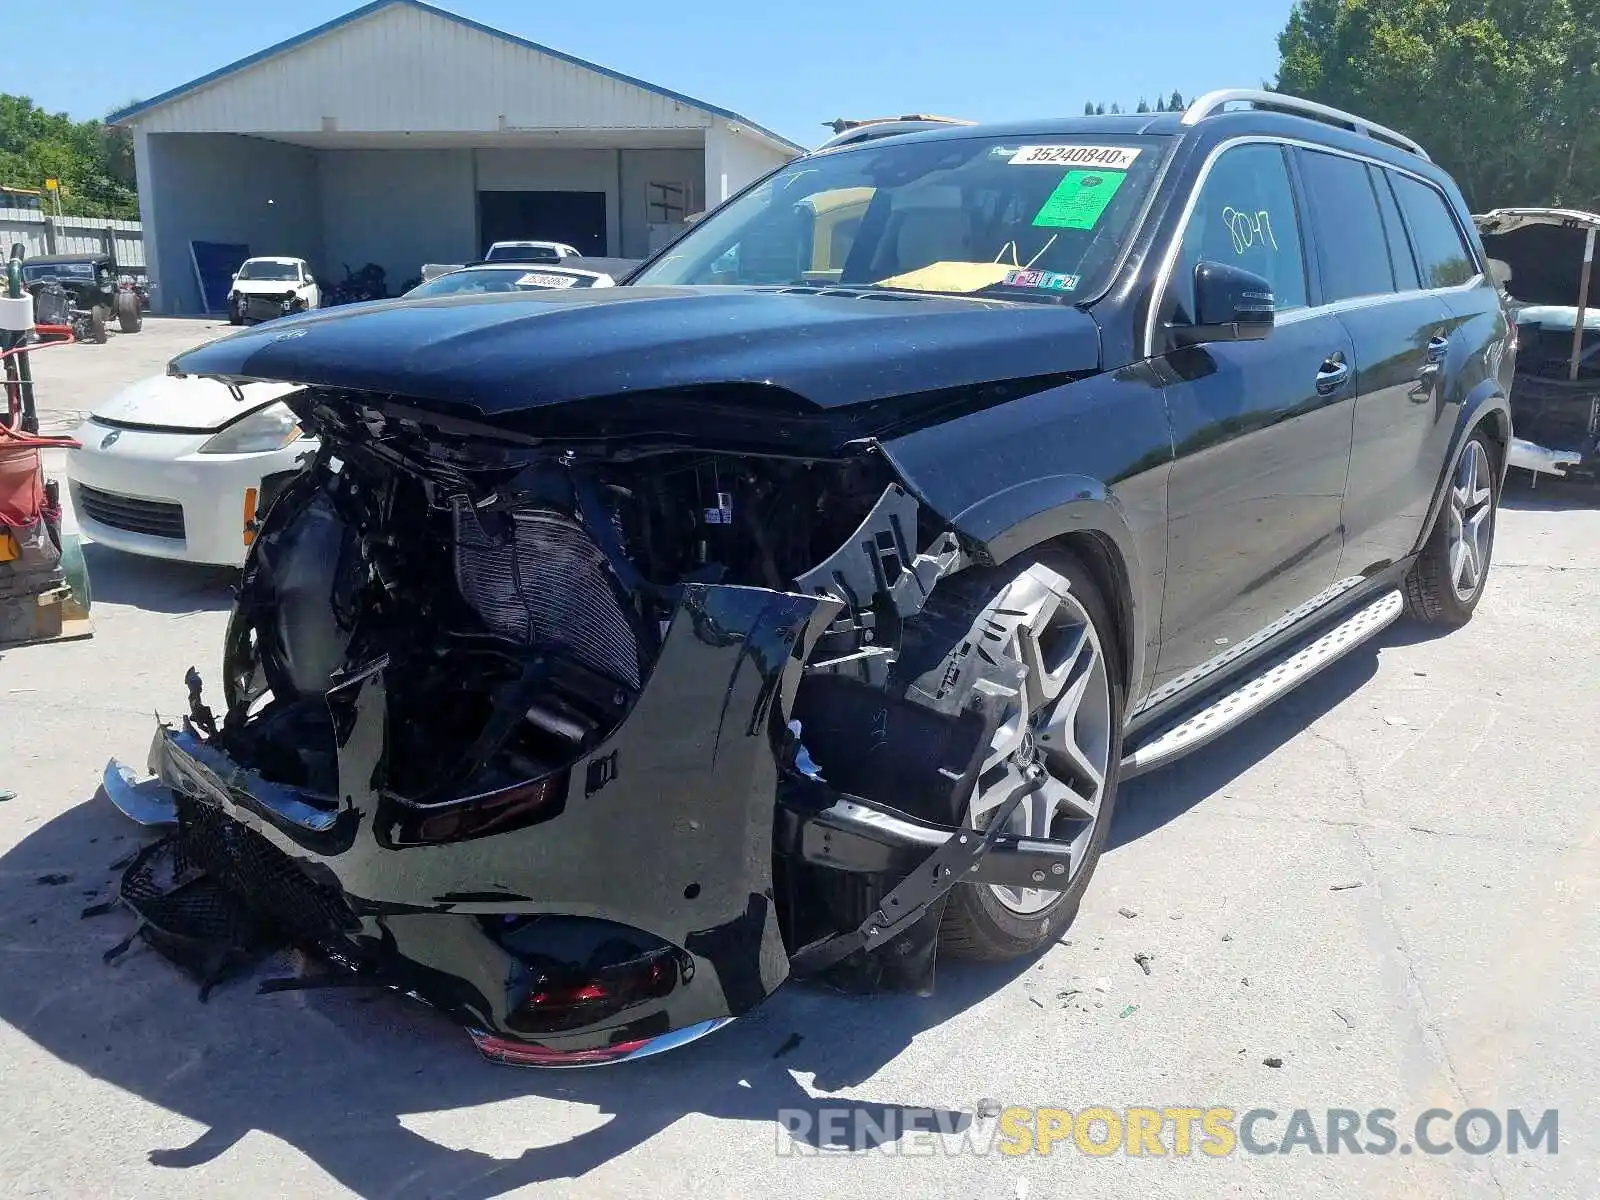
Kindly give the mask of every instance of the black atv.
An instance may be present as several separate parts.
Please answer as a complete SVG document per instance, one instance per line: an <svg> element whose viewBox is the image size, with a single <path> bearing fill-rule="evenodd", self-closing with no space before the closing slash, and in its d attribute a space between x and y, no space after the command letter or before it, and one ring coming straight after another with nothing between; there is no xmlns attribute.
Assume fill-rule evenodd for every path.
<svg viewBox="0 0 1600 1200"><path fill-rule="evenodd" d="M22 265L24 285L35 298L35 314L38 324L70 326L76 340L104 343L108 340L110 321L115 318L121 333L137 333L142 327L143 311L147 303L146 291L131 278L120 273L115 257L105 253L48 256L28 259Z"/></svg>

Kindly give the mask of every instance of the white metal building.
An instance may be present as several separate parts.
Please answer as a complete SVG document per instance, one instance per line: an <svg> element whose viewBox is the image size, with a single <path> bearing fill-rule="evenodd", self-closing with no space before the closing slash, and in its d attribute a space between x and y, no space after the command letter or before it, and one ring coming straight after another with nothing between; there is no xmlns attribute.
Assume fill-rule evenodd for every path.
<svg viewBox="0 0 1600 1200"><path fill-rule="evenodd" d="M204 312L193 243L247 246L251 255L286 255L309 259L325 286L370 261L385 267L391 289L420 272L422 263L475 259L494 239L537 238L571 243L587 254L640 259L688 215L717 203L804 149L734 113L496 30L416 0L377 0L351 13L109 117L133 133L146 254L161 312Z"/></svg>

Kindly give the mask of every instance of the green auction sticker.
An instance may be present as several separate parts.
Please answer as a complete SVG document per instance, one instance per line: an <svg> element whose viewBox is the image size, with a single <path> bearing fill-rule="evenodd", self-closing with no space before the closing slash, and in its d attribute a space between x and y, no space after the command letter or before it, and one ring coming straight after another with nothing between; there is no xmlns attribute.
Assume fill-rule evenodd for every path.
<svg viewBox="0 0 1600 1200"><path fill-rule="evenodd" d="M1125 173L1088 170L1073 170L1066 173L1032 221L1034 227L1089 230L1093 229L1126 177Z"/></svg>

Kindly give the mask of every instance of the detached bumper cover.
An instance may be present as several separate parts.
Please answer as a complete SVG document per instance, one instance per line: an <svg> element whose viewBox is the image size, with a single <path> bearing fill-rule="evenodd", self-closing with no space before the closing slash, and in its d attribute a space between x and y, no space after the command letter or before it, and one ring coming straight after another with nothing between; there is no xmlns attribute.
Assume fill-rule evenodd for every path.
<svg viewBox="0 0 1600 1200"><path fill-rule="evenodd" d="M177 794L180 825L207 832L222 817L230 837L207 835L200 865L235 893L257 901L274 895L277 917L318 907L288 902L261 881L258 866L282 858L319 898L338 893L348 918L290 930L300 940L331 947L384 983L415 993L475 1028L568 1051L597 1049L742 1014L768 996L789 974L772 895L773 800L779 773L769 726L788 706L808 646L839 607L835 601L747 588L697 585L686 590L649 681L630 716L612 737L566 772L566 796L553 815L520 829L465 840L420 844L404 835L417 813L386 791L384 755L386 708L382 670L361 675L327 693L335 718L341 799L336 808L303 798L236 765L190 730L159 729L150 767ZM538 974L491 935L494 919L541 914L599 918L651 934L680 951L679 981L669 994L636 1007L612 1023L531 1039L516 1017Z"/></svg>
<svg viewBox="0 0 1600 1200"><path fill-rule="evenodd" d="M794 972L820 972L852 955L867 954L931 913L953 886L985 882L1033 886L1067 871L1068 845L941 826L836 790L782 766L779 751L803 663L841 605L836 600L741 587L687 586L650 677L630 715L611 737L565 772L565 795L533 824L449 842L418 841L416 810L386 788L384 672L378 666L336 685L327 693L338 739L339 799L307 797L238 766L191 726L158 728L149 763L160 783L137 784L126 769L108 769L105 789L119 808L147 824L175 824L173 873L208 880L247 916L243 926L264 925L381 985L417 996L457 1018L491 1059L535 1065L579 1065L638 1057L690 1040L757 1006ZM669 989L583 1025L569 1021L553 1032L529 1021L527 1005L556 952L497 936L497 930L531 917L589 918L628 927L666 943L675 965ZM774 897L774 854L832 871L899 881L865 922L789 950ZM155 927L169 914L149 889L130 897L126 878L123 896Z"/></svg>

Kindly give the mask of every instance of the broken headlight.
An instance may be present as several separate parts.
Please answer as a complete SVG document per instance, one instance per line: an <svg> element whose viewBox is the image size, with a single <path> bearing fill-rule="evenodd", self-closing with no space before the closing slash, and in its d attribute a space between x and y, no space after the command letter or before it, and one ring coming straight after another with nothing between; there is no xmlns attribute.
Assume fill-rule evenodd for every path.
<svg viewBox="0 0 1600 1200"><path fill-rule="evenodd" d="M238 454L271 452L289 445L302 436L299 420L288 406L280 402L272 404L235 422L221 430L201 446L199 452L207 454Z"/></svg>

